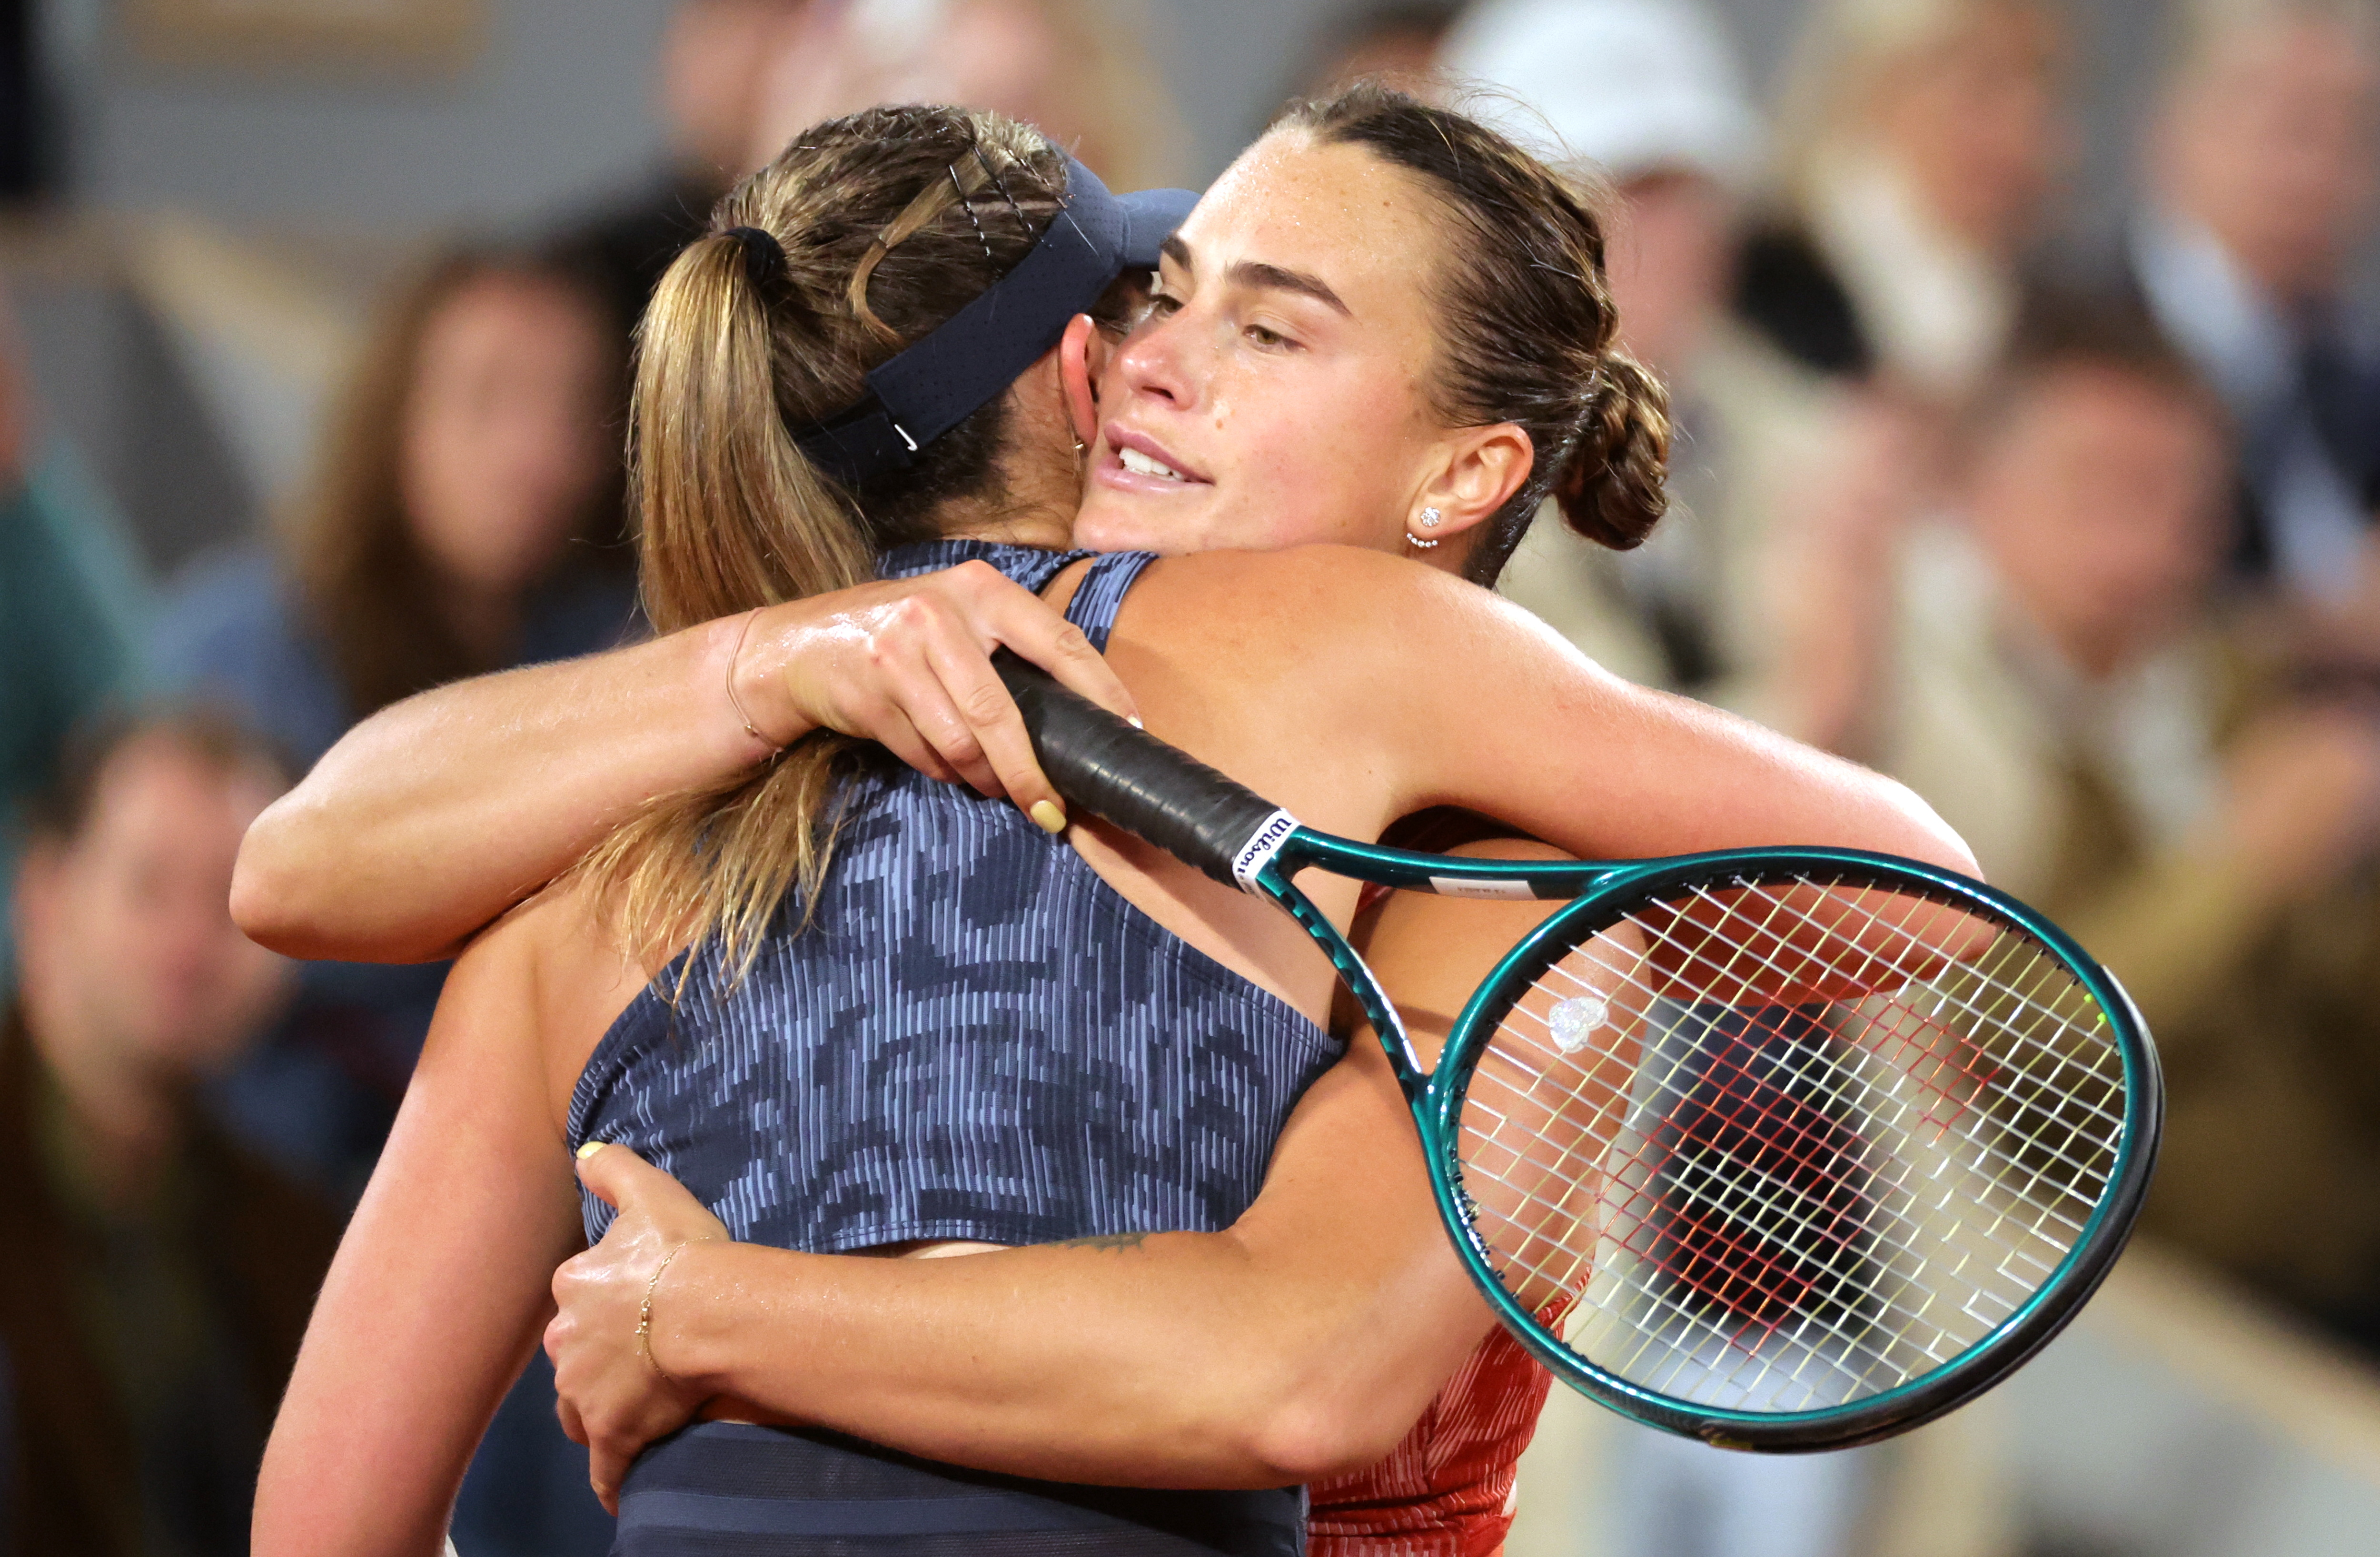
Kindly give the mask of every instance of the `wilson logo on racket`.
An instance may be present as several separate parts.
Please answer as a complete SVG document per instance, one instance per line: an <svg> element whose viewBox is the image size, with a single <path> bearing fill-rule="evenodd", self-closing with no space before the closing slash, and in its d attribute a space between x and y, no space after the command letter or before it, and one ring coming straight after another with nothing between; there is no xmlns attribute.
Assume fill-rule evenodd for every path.
<svg viewBox="0 0 2380 1557"><path fill-rule="evenodd" d="M1232 879L1244 891L1255 894L1261 892L1257 880L1265 867L1302 825L1286 809L1275 809L1253 836L1246 841L1232 858L1230 869Z"/></svg>

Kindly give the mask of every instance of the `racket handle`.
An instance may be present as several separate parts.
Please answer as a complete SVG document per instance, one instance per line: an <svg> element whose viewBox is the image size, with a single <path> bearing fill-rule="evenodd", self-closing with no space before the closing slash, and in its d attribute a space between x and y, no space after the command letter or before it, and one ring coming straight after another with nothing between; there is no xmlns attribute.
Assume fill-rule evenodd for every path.
<svg viewBox="0 0 2380 1557"><path fill-rule="evenodd" d="M1068 689L1044 672L1004 649L993 655L993 664L1014 698L1046 776L1068 801L1156 845L1227 885L1247 888L1233 868L1262 836L1276 845L1294 825L1278 807L1240 784Z"/></svg>

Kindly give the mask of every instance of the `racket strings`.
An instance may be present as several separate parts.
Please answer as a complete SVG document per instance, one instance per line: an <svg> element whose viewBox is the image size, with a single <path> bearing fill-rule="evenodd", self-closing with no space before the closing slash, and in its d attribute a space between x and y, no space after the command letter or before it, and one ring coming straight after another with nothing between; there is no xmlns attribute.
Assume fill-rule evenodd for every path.
<svg viewBox="0 0 2380 1557"><path fill-rule="evenodd" d="M1769 1268L1763 1271L1759 1269L1751 1269L1747 1271L1739 1271L1743 1283L1773 1291L1773 1271L1777 1263L1772 1261L1763 1263Z"/></svg>
<svg viewBox="0 0 2380 1557"><path fill-rule="evenodd" d="M2062 965L2042 955L2036 943L2021 932L1999 938L1995 944L2001 965L2014 955L2027 955L2035 964L2035 984L2056 978L2063 980L2070 992L2080 996L2095 1021L2097 1008ZM2016 1007L2069 1026L2071 1019L2034 998L2034 993L1999 979L1981 969L1969 969L1975 979L2003 991ZM2016 1030L2002 1017L1978 1007L1971 998L1956 997L1948 990L1936 991L1937 1005L1956 1005L1977 1028ZM2120 1129L2120 1110L2095 1109L2097 1123L2113 1132ZM1922 1031L1943 1032L1945 1025L1937 1019L1929 1021L1912 1006L1908 1012ZM1780 978L1788 972L1771 958L1763 960L1763 968ZM2002 1089L1999 1094L2012 1103L2024 1103L2027 1099ZM1847 946L1853 943L1828 926L1829 937ZM1706 889L1696 893L1706 904L1715 901ZM1987 1081L1984 1076L1970 1070L1970 1081ZM2107 1052L2103 1037L2096 1040L2104 1056ZM1869 922L1881 926L1881 920L1869 913ZM1895 934L1902 933L1901 926L1887 927ZM2064 1057L2053 1052L2051 1058L2062 1061Z"/></svg>
<svg viewBox="0 0 2380 1557"><path fill-rule="evenodd" d="M2122 1060L2095 1000L2061 960L2023 931L1917 893L1806 876L1696 888L1631 912L1557 961L1513 1005L1473 1069L1457 1153L1477 1232L1514 1293L1534 1307L1575 1296L1565 1343L1623 1380L1707 1404L1804 1409L1845 1404L1904 1383L1958 1356L2021 1308L2050 1278L2107 1191L2122 1137Z"/></svg>
<svg viewBox="0 0 2380 1557"><path fill-rule="evenodd" d="M1556 972L1565 977L1575 979L1573 975L1570 975L1566 968L1557 968ZM1929 1089L1929 1092L1937 1096L1942 1095L1944 1089L1937 1087ZM1524 1016L1533 1016L1534 1013L1529 1012L1524 1009L1519 1014ZM1837 1101L1843 1101L1838 1098Z"/></svg>
<svg viewBox="0 0 2380 1557"><path fill-rule="evenodd" d="M1812 1311L1801 1316L1794 1332L1805 1339L1814 1328L1822 1329L1846 1348L1857 1346L1859 1337L1840 1322L1824 1320L1822 1309L1847 1310L1852 1308L1847 1270L1823 1273L1815 1283L1805 1270L1792 1273L1789 1283L1797 1289L1821 1291L1828 1302L1804 1305ZM1771 1256L1739 1250L1732 1259L1718 1256L1732 1276L1734 1287L1761 1293L1771 1299L1770 1307L1781 1310L1790 1297L1803 1295L1781 1292L1776 1275L1781 1263ZM1781 1312L1754 1313L1749 1323L1721 1337L1728 1346L1747 1353L1757 1353L1761 1341L1779 1329ZM1664 1304L1672 1318L1688 1320L1710 1318L1708 1303L1691 1305L1669 1299ZM1735 1296L1704 1272L1689 1270L1680 1272L1695 1286L1723 1297ZM1557 1272L1524 1255L1519 1262L1540 1280L1573 1274L1580 1261L1572 1259L1571 1271ZM1640 1204L1624 1207L1625 1211L1641 1216L1645 1207ZM1773 1237L1776 1228L1760 1229ZM1737 1308L1747 1308L1738 1295Z"/></svg>
<svg viewBox="0 0 2380 1557"><path fill-rule="evenodd" d="M1929 1098L1947 1098L1948 1089L1917 1067L1906 1067L1903 1073L1916 1078ZM2061 1157L2079 1178L2091 1174L2096 1165ZM2012 1106L2032 1106L2032 1100L2002 1089L2002 1094ZM1567 979L1583 988L1586 986L1566 968L1558 965L1548 976ZM2112 1128L2119 1125L2119 1116L2098 1110L2101 1118ZM1905 1047L1917 1047L1907 1032L1897 1032L1896 1036ZM1920 1020L1921 1027L1939 1029L1939 1022ZM1926 1118L1934 1118L1929 1106ZM1948 1128L1948 1121L1940 1121L1944 1129ZM1887 1025L1878 1019L1876 1026ZM1520 1015L1530 1015L1523 1010Z"/></svg>

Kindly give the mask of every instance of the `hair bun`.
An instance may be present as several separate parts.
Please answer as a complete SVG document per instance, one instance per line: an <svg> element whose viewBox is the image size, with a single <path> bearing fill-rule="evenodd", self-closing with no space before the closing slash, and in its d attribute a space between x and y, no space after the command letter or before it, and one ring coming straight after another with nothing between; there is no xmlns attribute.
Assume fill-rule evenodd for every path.
<svg viewBox="0 0 2380 1557"><path fill-rule="evenodd" d="M1553 484L1552 494L1568 526L1577 534L1616 550L1629 550L1642 544L1667 508L1666 473L1671 431L1667 390L1653 373L1626 353L1615 350L1606 355L1597 371L1601 380L1566 464Z"/></svg>

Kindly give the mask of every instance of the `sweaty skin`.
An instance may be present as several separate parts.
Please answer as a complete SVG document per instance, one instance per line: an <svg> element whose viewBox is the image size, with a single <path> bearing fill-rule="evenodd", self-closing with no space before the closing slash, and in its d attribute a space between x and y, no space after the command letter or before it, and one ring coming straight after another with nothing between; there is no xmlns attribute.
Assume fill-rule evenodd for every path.
<svg viewBox="0 0 2380 1557"><path fill-rule="evenodd" d="M556 1275L562 1311L547 1332L574 1429L590 1447L595 1483L613 1487L639 1449L696 1413L739 1409L790 1422L832 1422L862 1436L967 1462L1005 1454L1049 1474L1263 1487L1350 1474L1384 1455L1492 1322L1440 1231L1403 1098L1375 1038L1359 1028L1344 1059L1312 1087L1284 1128L1257 1201L1228 1232L1089 1238L953 1261L835 1259L732 1243L685 1247L655 1307L657 1376L630 1342L650 1277L668 1250L721 1235L716 1219L675 1181L624 1149L605 1147L578 1164L582 1180L622 1210L604 1240ZM1467 902L1393 894L1355 927L1375 972L1395 989L1416 1051L1430 1064L1462 1004L1505 951L1558 905ZM1500 839L1454 851L1492 858L1554 858L1544 845Z"/></svg>
<svg viewBox="0 0 2380 1557"><path fill-rule="evenodd" d="M1308 526L1372 549L1180 558L1153 567L1127 602L1107 670L1075 664L1086 689L1330 830L1366 837L1411 809L1449 802L1491 810L1575 852L1610 856L1791 841L1897 850L1963 868L1965 851L1905 789L1706 710L1625 687L1586 664L1518 612L1433 569L1460 567L1460 544L1398 562L1411 514L1437 506L1451 536L1491 515L1515 488L1510 429L1436 429L1403 414L1430 358L1426 317L1397 312L1436 240L1426 220L1350 247L1304 226L1248 234L1268 203L1355 182L1384 208L1411 195L1401 176L1319 153L1269 158L1267 177L1228 181L1183 231L1201 284L1133 337L1147 358L1094 398L1087 327L1017 386L1028 426L1060 406L1088 442L1109 420L1192 441L1217 414L1256 452L1228 462L1198 434L1196 522L1172 550L1224 542L1292 456L1308 392L1341 375L1364 386L1343 432L1363 454L1368 518L1305 501L1263 544L1288 545ZM722 1318L722 1356L675 1359L703 1380L728 1372L724 1337L767 1333L806 1286L834 1322L975 1335L966 1310L1002 1280L1008 1324L1038 1322L1080 1344L976 1442L936 1388L986 1394L987 1346L908 1371L897 1356L838 1347L835 1367L879 1368L911 1425L844 1423L922 1453L1006 1469L1152 1484L1276 1484L1378 1457L1485 1326L1423 1196L1390 1192L1411 1130L1376 1053L1362 1044L1305 1100L1257 1208L1230 1234L1155 1235L1138 1249L1019 1250L953 1260L808 1262L783 1291L771 1252L705 1244L680 1250L663 1288ZM772 739L821 724L873 734L875 715L954 770L1025 802L1039 774L1002 763L992 732L1023 739L1003 696L976 707L988 647L1038 631L1053 656L1065 648L1046 604L979 580L976 598L883 585L868 604L806 601L647 646L632 675L619 655L452 687L384 712L251 836L242 911L265 935L353 955L434 955L546 880L654 789L715 779L760 757L735 703ZM561 1111L594 1037L649 976L619 961L567 894L552 893L516 913L462 958L390 1150L328 1287L259 1493L259 1549L398 1551L435 1526L480 1426L550 1309L546 1276L579 1238ZM1277 915L1097 826L1070 834L1095 869L1177 933L1321 1019L1334 986L1312 944ZM667 1250L647 1236L685 1211L648 1178L653 1217L624 1216L585 1285L641 1292ZM787 643L817 646L877 704L860 714L803 698ZM1351 314L1293 319L1272 270L1324 277ZM589 1386L599 1481L638 1441ZM1434 1324L1349 1320L1382 1292ZM759 1415L769 1367L759 1359L749 1400L713 1409ZM1335 882L1317 894L1343 924L1355 889ZM700 1341L680 1304L661 1345ZM389 1467L370 1490L333 1471L359 1463ZM1407 1340L1362 1349L1344 1340L1377 1328ZM344 1408L360 1393L386 1404L367 1422ZM1176 1331L1154 1294L1201 1318ZM1402 333L1386 354L1362 325Z"/></svg>
<svg viewBox="0 0 2380 1557"><path fill-rule="evenodd" d="M1955 838L1900 786L1694 704L1630 687L1600 672L1518 610L1444 576L1370 553L1318 548L1267 556L1221 553L1155 564L1124 603L1109 652L1154 731L1327 830L1369 838L1396 818L1441 803L1488 810L1585 858L1680 852L1785 839L1900 852L1956 868L1967 862ZM260 1484L259 1550L403 1551L379 1535L435 1529L486 1418L548 1317L548 1275L577 1241L577 1214L562 1131L568 1098L589 1049L649 974L622 961L581 902L559 893L514 916L459 961L404 1113L325 1289ZM1313 944L1278 912L1094 823L1070 834L1092 868L1165 926L1321 1022L1329 1018L1334 980ZM1018 1472L1146 1480L1142 1454L1028 1434L1001 1439L925 1423L907 1447ZM1271 1438L1239 1444L1240 1467L1176 1448L1164 1478L1276 1483L1318 1470L1289 1429L1290 1452ZM1316 901L1342 925L1354 910L1354 883L1317 879ZM710 1255L749 1259L748 1251L697 1244L676 1260L695 1279ZM332 1466L383 1466L368 1500ZM1465 1348L1451 1343L1422 1386L1422 1400ZM906 1263L939 1274L1006 1256ZM1229 607L1230 652L1219 654L1213 626ZM1424 1272L1426 1238L1397 1239ZM1419 1216L1427 1198L1405 1195L1395 1216ZM846 1409L824 1419L856 1428Z"/></svg>

